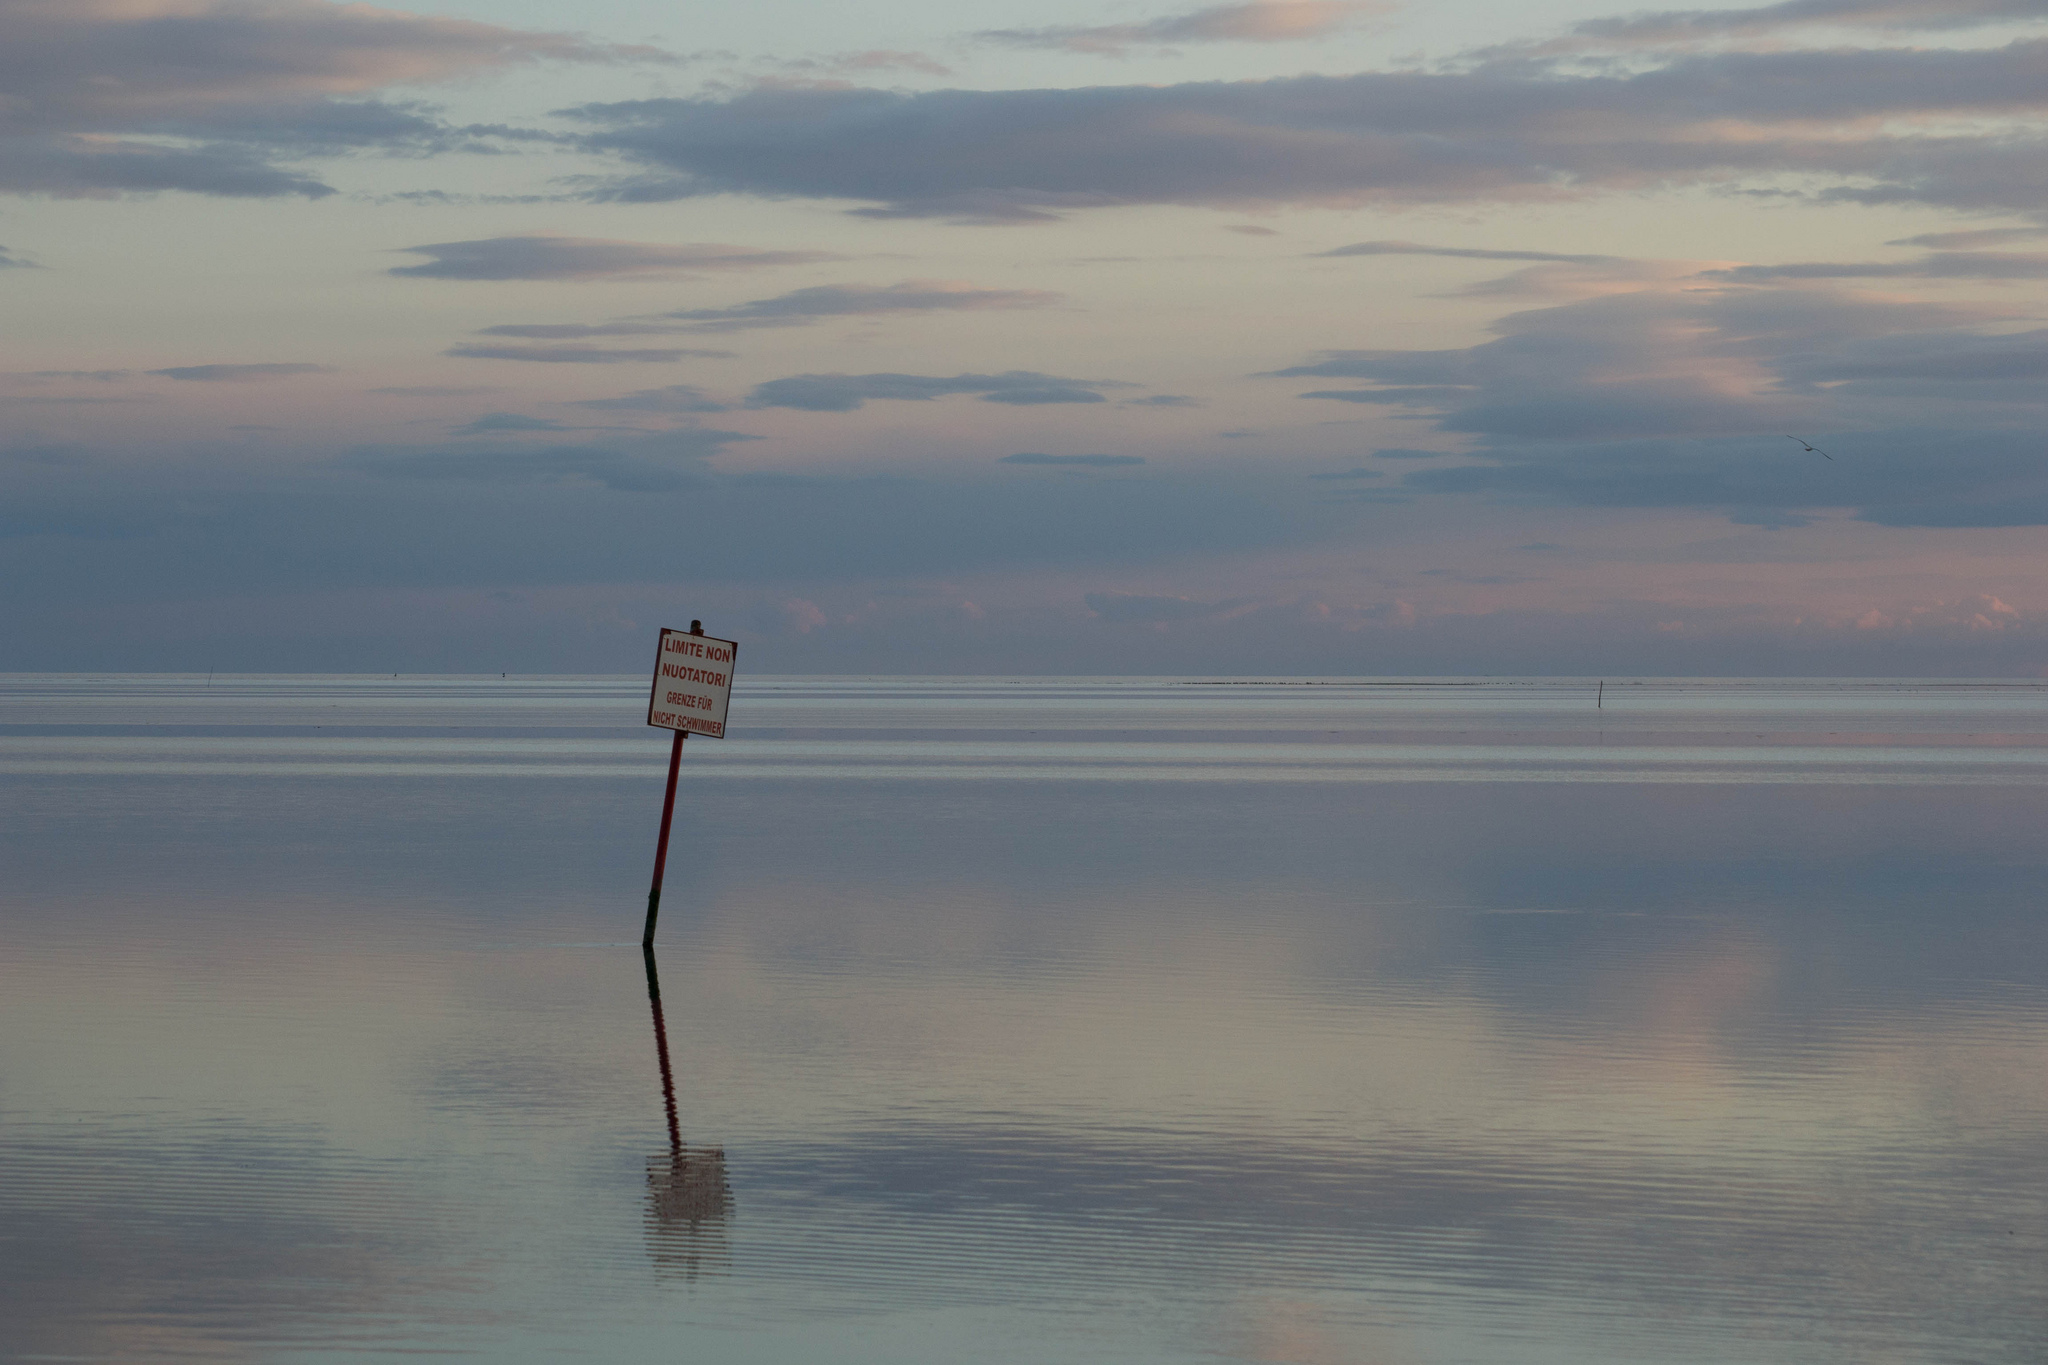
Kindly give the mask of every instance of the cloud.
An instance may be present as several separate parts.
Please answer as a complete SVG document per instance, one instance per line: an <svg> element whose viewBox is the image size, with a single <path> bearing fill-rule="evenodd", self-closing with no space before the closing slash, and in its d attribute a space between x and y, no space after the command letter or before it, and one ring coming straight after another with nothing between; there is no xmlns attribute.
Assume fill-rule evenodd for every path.
<svg viewBox="0 0 2048 1365"><path fill-rule="evenodd" d="M0 192L76 197L107 197L115 194L178 191L222 197L266 198L293 195L319 199L337 191L313 177L273 166L258 152L230 147L195 149L103 140L42 138L0 139Z"/></svg>
<svg viewBox="0 0 2048 1365"><path fill-rule="evenodd" d="M2048 410L2048 330L2002 331L2017 314L1988 305L1923 303L1843 293L1817 284L1706 286L1679 282L1516 313L1494 323L1495 338L1465 349L1334 351L1278 375L1355 378L1365 385L1303 395L1391 405L1438 430L1471 438L1466 458L1408 472L1401 491L1547 500L1601 507L1697 507L1759 525L1794 526L1834 510L1888 525L2019 525L2048 521L2048 469L2038 437ZM1836 457L1822 462L1785 437L1800 432ZM1434 453L1390 449L1376 455L1404 460Z"/></svg>
<svg viewBox="0 0 2048 1365"><path fill-rule="evenodd" d="M1104 621L1122 624L1143 624L1158 627L1227 615L1251 604L1252 600L1243 598L1206 602L1179 596L1151 596L1112 591L1085 593L1084 602L1091 614Z"/></svg>
<svg viewBox="0 0 2048 1365"><path fill-rule="evenodd" d="M1441 578L1451 582L1469 585L1492 586L1547 581L1541 577L1515 574L1491 574L1475 575L1458 569L1420 569L1417 576Z"/></svg>
<svg viewBox="0 0 2048 1365"><path fill-rule="evenodd" d="M717 353L694 352L684 348L611 349L586 346L519 346L464 343L448 348L443 354L451 357L561 364L673 363L687 355L698 356Z"/></svg>
<svg viewBox="0 0 2048 1365"><path fill-rule="evenodd" d="M813 629L828 624L830 618L816 603L807 599L794 599L782 604L781 613L788 627L798 634L807 634Z"/></svg>
<svg viewBox="0 0 2048 1365"><path fill-rule="evenodd" d="M1917 246L1946 250L1954 249L1959 250L2001 245L2015 241L2033 239L2048 236L2048 227L2028 227L1965 230L1922 234L1885 243L1894 246Z"/></svg>
<svg viewBox="0 0 2048 1365"><path fill-rule="evenodd" d="M2048 395L2009 387L2015 380L2027 385L2048 378L2048 329L2028 332L1984 335L1968 332L1920 333L1862 338L1847 342L1829 352L1793 354L1774 362L1786 385L1856 403L1902 398L1915 401L1936 397L1958 400L1986 397L2017 398L2030 404L2048 402Z"/></svg>
<svg viewBox="0 0 2048 1365"><path fill-rule="evenodd" d="M1786 280L1848 279L1950 279L2027 280L2048 278L2048 253L2005 253L1963 251L1932 253L1908 262L1807 262L1772 265L1746 265L1701 271L1699 278L1744 283Z"/></svg>
<svg viewBox="0 0 2048 1365"><path fill-rule="evenodd" d="M1298 396L1356 403L1408 406L1428 406L1451 402L1464 395L1461 390L1445 387L1391 387L1374 389L1307 391Z"/></svg>
<svg viewBox="0 0 2048 1365"><path fill-rule="evenodd" d="M509 412L493 412L451 429L458 435L513 432L558 432L570 429L558 422Z"/></svg>
<svg viewBox="0 0 2048 1365"><path fill-rule="evenodd" d="M829 318L927 312L972 312L1042 307L1058 302L1063 296L1049 291L982 289L957 281L907 281L891 286L847 285L814 286L725 308L689 309L660 315L661 320L628 319L598 324L506 324L481 329L480 335L538 339L567 340L617 336L716 334L759 328L809 325ZM676 354L724 357L731 352L687 349Z"/></svg>
<svg viewBox="0 0 2048 1365"><path fill-rule="evenodd" d="M70 395L0 395L0 401L15 405L46 406L87 406L144 403L151 400L144 397L117 397Z"/></svg>
<svg viewBox="0 0 2048 1365"><path fill-rule="evenodd" d="M1676 288L1639 289L1511 315L1494 324L1495 339L1470 348L1438 351L1332 351L1316 362L1275 372L1279 376L1351 377L1371 381L1375 388L1312 391L1304 397L1407 407L1426 414L1438 429L1500 442L1776 434L1822 423L1866 424L1891 405L1924 403L1931 394L1840 386L1866 366L1950 363L1963 351L1980 367L1990 363L1983 350L1997 351L2008 368L2039 343L1983 338L1965 328L2007 316L1993 307L1871 300L1816 288ZM1973 402L1992 395L1981 386L1997 372L1986 368L1940 386L1945 402ZM1924 410L1892 405L1892 415L1925 420Z"/></svg>
<svg viewBox="0 0 2048 1365"><path fill-rule="evenodd" d="M1359 243L1316 254L1316 258L1403 256L1423 256L1520 263L1521 267L1504 275L1471 281L1441 293L1437 297L1559 297L1611 292L1637 285L1667 283L1696 270L1693 264L1591 254L1572 254L1512 249L1453 248L1398 240L1385 240Z"/></svg>
<svg viewBox="0 0 2048 1365"><path fill-rule="evenodd" d="M906 50L876 49L842 54L824 59L798 58L781 63L782 69L797 71L862 72L907 70L935 76L947 76L953 74L951 69L925 53Z"/></svg>
<svg viewBox="0 0 2048 1365"><path fill-rule="evenodd" d="M2030 39L1992 48L1800 50L1682 54L1638 68L1584 72L1529 59L1480 63L1472 68L1146 86L908 92L854 88L755 88L730 98L652 99L588 105L562 112L589 127L583 146L620 155L643 169L592 191L599 198L650 203L725 192L849 201L867 216L931 216L971 222L1033 222L1092 207L1127 205L1430 204L1549 201L1681 187L1761 188L1833 202L1918 202L1979 210L2048 211L2048 140L2036 121L2048 108L2048 41Z"/></svg>
<svg viewBox="0 0 2048 1365"><path fill-rule="evenodd" d="M125 369L102 369L98 370L53 370L18 372L0 377L27 379L33 381L68 381L119 382L133 378L136 372Z"/></svg>
<svg viewBox="0 0 2048 1365"><path fill-rule="evenodd" d="M862 375L834 374L804 374L757 384L746 402L753 408L781 407L818 412L858 411L870 399L925 401L956 394L972 394L984 401L1016 405L1095 403L1106 401L1098 389L1127 387L1115 381L1067 379L1028 371L1011 371L996 375L968 374L946 377L886 373Z"/></svg>
<svg viewBox="0 0 2048 1365"><path fill-rule="evenodd" d="M951 69L924 53L914 51L877 49L845 54L834 60L839 69L854 71L893 70L911 70L930 75L943 76L952 74Z"/></svg>
<svg viewBox="0 0 2048 1365"><path fill-rule="evenodd" d="M568 340L615 336L672 335L680 329L665 324L636 322L615 322L603 324L510 324L489 326L479 330L478 335L537 339Z"/></svg>
<svg viewBox="0 0 2048 1365"><path fill-rule="evenodd" d="M77 462L81 452L73 447L49 444L14 444L0 447L0 462L23 465L58 466Z"/></svg>
<svg viewBox="0 0 2048 1365"><path fill-rule="evenodd" d="M1135 47L1157 47L1185 43L1298 41L1328 36L1385 7L1379 4L1342 0L1256 0L1252 3L1227 4L1138 23L1101 26L1057 26L1033 29L985 30L974 35L979 40L1003 45L1122 57Z"/></svg>
<svg viewBox="0 0 2048 1365"><path fill-rule="evenodd" d="M1355 515L1307 497L1275 497L1270 475L1256 470L1069 478L966 461L936 477L722 472L716 466L756 447L744 433L691 428L685 432L503 439L459 438L365 447L323 461L222 458L175 438L78 451L62 464L1 464L0 564L16 619L29 610L65 612L46 643L75 642L77 608L116 610L120 603L221 600L363 591L376 600L374 630L388 629L390 593L601 584L785 584L778 592L829 602L826 586L1031 566L1057 576L1098 568L1141 573L1162 559L1354 543ZM677 495L689 498L692 535L674 536ZM0 634L27 667L19 630Z"/></svg>
<svg viewBox="0 0 2048 1365"><path fill-rule="evenodd" d="M1670 11L1587 21L1573 27L1571 38L1541 46L1554 48L1581 43L1616 46L1681 45L1734 37L1761 37L1803 27L1838 27L1933 31L1962 29L2018 22L2038 22L2045 17L2037 0L1789 0L1785 3L1747 9Z"/></svg>
<svg viewBox="0 0 2048 1365"><path fill-rule="evenodd" d="M1171 408L1190 408L1203 406L1201 401L1189 395L1160 394L1124 400L1127 406L1137 406Z"/></svg>
<svg viewBox="0 0 2048 1365"><path fill-rule="evenodd" d="M1713 440L1521 443L1488 448L1484 463L1420 470L1405 475L1401 486L1417 491L1533 498L1593 507L1688 507L1723 511L1740 523L1794 528L1831 509L1846 509L1858 519L1894 526L1974 527L2048 525L2048 471L2044 471L2038 437L2029 432L1955 430L1921 426L1870 432L1834 431L1815 439L1838 454L1832 463L1805 454L1789 441L1769 435Z"/></svg>
<svg viewBox="0 0 2048 1365"><path fill-rule="evenodd" d="M701 464L733 443L763 439L752 434L704 428L692 428L610 442L507 449L477 449L465 446L416 449L367 449L354 453L343 462L349 469L384 478L488 484L592 484L617 492L646 493L669 492L703 483Z"/></svg>
<svg viewBox="0 0 2048 1365"><path fill-rule="evenodd" d="M572 405L602 411L618 411L675 414L726 411L729 405L710 399L701 389L686 385L673 385L639 391L607 399L578 400Z"/></svg>
<svg viewBox="0 0 2048 1365"><path fill-rule="evenodd" d="M1382 240L1354 244L1315 254L1322 257L1337 257L1395 255L1423 255L1496 261L1517 261L1585 264L1605 264L1614 262L1618 258L1598 255L1568 255L1544 252L1440 247L1398 240Z"/></svg>
<svg viewBox="0 0 2048 1365"><path fill-rule="evenodd" d="M688 325L675 330L716 333L763 327L807 325L826 318L912 312L1008 310L1043 307L1058 302L1064 296L1052 292L1032 290L977 289L964 282L912 280L889 286L833 285L802 288L773 298L752 301L729 308L683 310L663 315Z"/></svg>
<svg viewBox="0 0 2048 1365"><path fill-rule="evenodd" d="M15 268L36 269L41 268L33 262L10 252L5 246L0 246L0 269L10 269Z"/></svg>
<svg viewBox="0 0 2048 1365"><path fill-rule="evenodd" d="M210 0L11 0L0 8L0 85L9 95L0 109L0 192L86 195L173 190L226 196L327 195L332 187L275 163L280 159L357 149L446 150L515 130L449 127L418 105L382 103L370 96L386 87L418 85L540 61L599 62L661 60L652 49L608 46L577 37L319 0L271 0L259 5Z"/></svg>
<svg viewBox="0 0 2048 1365"><path fill-rule="evenodd" d="M1380 479L1385 477L1384 471L1360 467L1347 470L1314 474L1308 476L1312 481L1347 481Z"/></svg>
<svg viewBox="0 0 2048 1365"><path fill-rule="evenodd" d="M1026 452L1001 457L995 462L1003 464L1045 466L1124 467L1143 465L1147 461L1139 456L1103 454L1059 455Z"/></svg>
<svg viewBox="0 0 2048 1365"><path fill-rule="evenodd" d="M813 263L845 258L826 252L765 250L727 244L703 243L678 245L534 234L431 244L400 249L407 253L431 257L426 263L391 268L389 274L402 277L478 281L533 280L587 281L609 279L632 280Z"/></svg>
<svg viewBox="0 0 2048 1365"><path fill-rule="evenodd" d="M184 381L219 382L250 382L267 381L309 374L335 372L335 367L306 363L257 363L253 364L211 364L155 369L144 373Z"/></svg>

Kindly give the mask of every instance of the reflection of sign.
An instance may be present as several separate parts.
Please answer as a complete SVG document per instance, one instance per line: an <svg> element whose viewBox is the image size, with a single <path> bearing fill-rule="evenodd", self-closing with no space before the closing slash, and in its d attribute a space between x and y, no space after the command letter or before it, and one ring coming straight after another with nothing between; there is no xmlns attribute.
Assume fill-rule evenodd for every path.
<svg viewBox="0 0 2048 1365"><path fill-rule="evenodd" d="M650 1254L659 1270L693 1280L708 1270L721 1269L726 1261L726 1222L733 1204L722 1148L676 1146L672 1151L648 1158L646 1225Z"/></svg>
<svg viewBox="0 0 2048 1365"><path fill-rule="evenodd" d="M648 1159L649 1211L656 1222L665 1226L724 1221L731 1208L731 1196L722 1148L686 1147Z"/></svg>
<svg viewBox="0 0 2048 1365"><path fill-rule="evenodd" d="M723 738L737 642L665 628L661 634L647 722L650 726Z"/></svg>

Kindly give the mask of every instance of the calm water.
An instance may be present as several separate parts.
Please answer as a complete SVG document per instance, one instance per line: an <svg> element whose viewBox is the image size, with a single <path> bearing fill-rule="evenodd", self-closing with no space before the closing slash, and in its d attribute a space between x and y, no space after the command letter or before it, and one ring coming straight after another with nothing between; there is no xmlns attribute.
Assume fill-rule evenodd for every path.
<svg viewBox="0 0 2048 1365"><path fill-rule="evenodd" d="M757 680L734 694L731 740L689 742L654 982L637 944L666 753L638 679L10 677L0 697L0 1360L337 1361L437 1352L513 1361L902 1362L2040 1362L2048 1348L2048 688L1944 683L1607 683L1497 682L1451 686L1214 686L1164 680Z"/></svg>

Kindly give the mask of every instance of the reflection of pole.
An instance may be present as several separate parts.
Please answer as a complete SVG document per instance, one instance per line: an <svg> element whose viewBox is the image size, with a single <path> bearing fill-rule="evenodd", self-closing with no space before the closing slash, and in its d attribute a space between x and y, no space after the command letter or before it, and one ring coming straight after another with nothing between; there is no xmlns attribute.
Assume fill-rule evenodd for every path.
<svg viewBox="0 0 2048 1365"><path fill-rule="evenodd" d="M679 1131L679 1122L655 957L651 946L643 945L643 955L662 1085L668 1132L672 1153L680 1157L682 1147Z"/></svg>
<svg viewBox="0 0 2048 1365"><path fill-rule="evenodd" d="M674 735L668 770L666 792L660 824L657 852L648 900L642 943L644 949L652 949L667 854L680 764L686 732L677 730Z"/></svg>
<svg viewBox="0 0 2048 1365"><path fill-rule="evenodd" d="M679 1274L694 1281L702 1270L716 1270L725 1263L725 1225L734 1203L721 1147L686 1147L682 1141L655 955L651 947L642 948L649 1002L660 1070L669 1146L666 1152L648 1157L645 1227L651 1254L658 1274Z"/></svg>

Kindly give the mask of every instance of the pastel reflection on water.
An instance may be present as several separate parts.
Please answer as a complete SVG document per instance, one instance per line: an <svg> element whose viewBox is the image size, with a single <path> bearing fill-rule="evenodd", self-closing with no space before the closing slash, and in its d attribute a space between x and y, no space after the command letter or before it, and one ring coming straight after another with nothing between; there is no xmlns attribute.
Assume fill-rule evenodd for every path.
<svg viewBox="0 0 2048 1365"><path fill-rule="evenodd" d="M2043 689L1718 684L1591 688L1196 688L1157 682L776 680L734 697L734 732L806 748L800 764L688 757L656 958L635 952L666 749L620 681L216 679L227 705L178 680L14 679L0 681L0 1358L268 1360L441 1351L500 1359L961 1360L1520 1362L2036 1361L2048 1332L2048 852L2048 782L2012 754L2048 748ZM1048 734L1081 752L1049 776L1031 753ZM374 775L348 756L357 740L380 744Z"/></svg>

